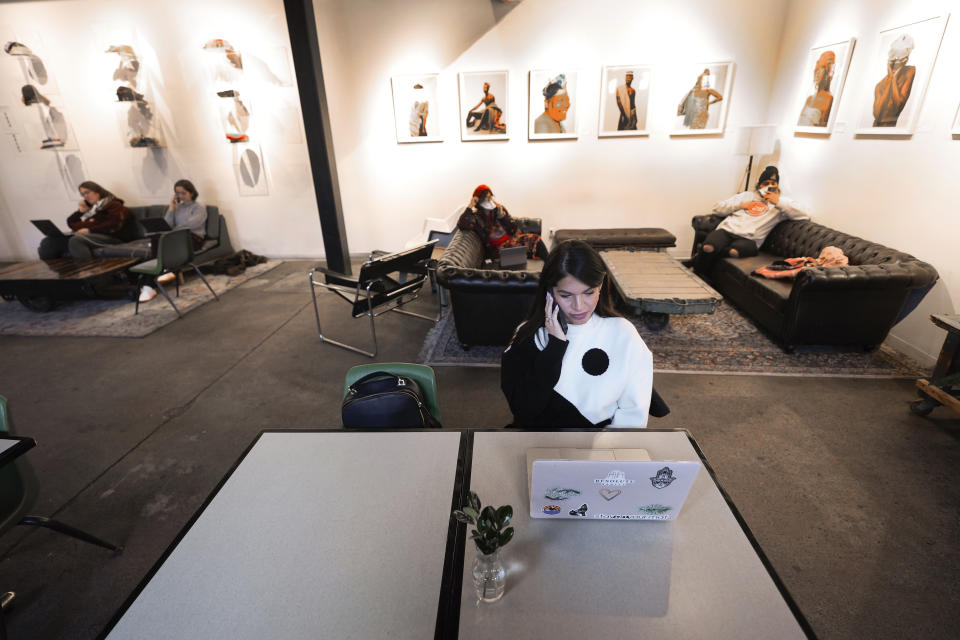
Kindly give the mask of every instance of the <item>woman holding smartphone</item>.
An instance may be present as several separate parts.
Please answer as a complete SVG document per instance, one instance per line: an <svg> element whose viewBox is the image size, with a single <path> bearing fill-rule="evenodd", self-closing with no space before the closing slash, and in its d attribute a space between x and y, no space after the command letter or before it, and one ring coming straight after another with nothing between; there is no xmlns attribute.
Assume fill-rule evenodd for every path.
<svg viewBox="0 0 960 640"><path fill-rule="evenodd" d="M515 427L646 427L652 391L652 355L631 323L617 314L612 305L610 293L611 284L605 265L597 252L585 242L573 240L561 243L551 251L544 264L534 302L526 319L518 328L501 361L501 386L513 413Z"/></svg>
<svg viewBox="0 0 960 640"><path fill-rule="evenodd" d="M207 215L206 207L196 201L198 193L191 181L182 178L174 184L174 193L164 218L168 225L173 229L186 228L190 230L195 252L200 249L205 239ZM139 298L140 302L148 302L158 295L152 279L141 287ZM165 282L174 278L173 274L165 274L161 279Z"/></svg>

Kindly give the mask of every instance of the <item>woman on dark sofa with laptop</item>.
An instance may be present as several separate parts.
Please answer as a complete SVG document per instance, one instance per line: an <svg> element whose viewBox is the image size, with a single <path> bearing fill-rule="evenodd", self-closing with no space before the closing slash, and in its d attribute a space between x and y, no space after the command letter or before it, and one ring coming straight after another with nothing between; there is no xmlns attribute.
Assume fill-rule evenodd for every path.
<svg viewBox="0 0 960 640"><path fill-rule="evenodd" d="M198 191L191 181L186 179L181 179L174 184L174 192L163 220L173 229L182 228L189 228L195 252L203 245L206 232L207 210L205 206L197 202ZM155 280L152 279L141 287L139 302L148 302L158 295L155 285ZM165 274L157 278L164 282L174 279L174 274Z"/></svg>
<svg viewBox="0 0 960 640"><path fill-rule="evenodd" d="M41 242L37 251L41 260L49 260L64 257L71 257L75 259L91 259L93 249L97 246L122 243L132 240L136 237L136 224L130 211L121 200L95 182L85 181L79 185L79 192L82 198L76 211L68 217L67 224L75 234L71 236L53 237L47 236Z"/></svg>
<svg viewBox="0 0 960 640"><path fill-rule="evenodd" d="M475 232L483 243L488 258L497 258L501 249L525 246L527 250L527 258L546 259L547 250L539 234L529 233L522 233L503 205L494 201L492 191L487 185L481 184L474 191L470 202L460 217L457 224L458 228L466 232Z"/></svg>

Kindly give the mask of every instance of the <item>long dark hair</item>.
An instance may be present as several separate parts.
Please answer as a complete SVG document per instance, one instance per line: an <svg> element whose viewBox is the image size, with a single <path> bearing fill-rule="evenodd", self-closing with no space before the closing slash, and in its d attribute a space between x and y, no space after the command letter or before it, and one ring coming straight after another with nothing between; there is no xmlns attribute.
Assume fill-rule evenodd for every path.
<svg viewBox="0 0 960 640"><path fill-rule="evenodd" d="M78 185L78 190L82 188L95 193L102 199L105 198L116 198L113 194L93 181L85 181Z"/></svg>
<svg viewBox="0 0 960 640"><path fill-rule="evenodd" d="M545 322L546 293L554 288L558 282L567 276L571 276L590 287L600 287L598 303L594 313L602 317L612 317L621 315L614 310L610 288L610 279L605 264L597 251L587 243L577 240L568 240L554 247L546 259L540 275L539 285L532 304L524 321L519 327L511 343L523 341L535 333Z"/></svg>

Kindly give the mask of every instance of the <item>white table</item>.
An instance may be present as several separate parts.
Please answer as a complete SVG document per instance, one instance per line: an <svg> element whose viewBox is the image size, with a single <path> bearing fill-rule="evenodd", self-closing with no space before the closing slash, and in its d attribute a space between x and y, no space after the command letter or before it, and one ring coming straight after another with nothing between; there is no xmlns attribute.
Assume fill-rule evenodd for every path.
<svg viewBox="0 0 960 640"><path fill-rule="evenodd" d="M530 432L505 430L473 433L470 486L487 505L513 504L515 537L501 552L507 567L506 593L499 602L477 605L470 571L476 548L468 542L464 558L459 627L460 639L489 638L494 627L515 638L605 638L682 638L687 639L804 638L801 615L795 616L771 572L764 566L757 547L731 510L706 467L702 468L677 519L669 522L530 519L525 450L532 447L646 448L654 459L701 460L685 431Z"/></svg>
<svg viewBox="0 0 960 640"><path fill-rule="evenodd" d="M109 639L229 639L406 638L421 640L435 635L461 439L461 432L353 432L339 431L264 432L158 567L109 633Z"/></svg>
<svg viewBox="0 0 960 640"><path fill-rule="evenodd" d="M6 435L4 434L0 436L0 467L5 465L34 446L35 442L32 438Z"/></svg>

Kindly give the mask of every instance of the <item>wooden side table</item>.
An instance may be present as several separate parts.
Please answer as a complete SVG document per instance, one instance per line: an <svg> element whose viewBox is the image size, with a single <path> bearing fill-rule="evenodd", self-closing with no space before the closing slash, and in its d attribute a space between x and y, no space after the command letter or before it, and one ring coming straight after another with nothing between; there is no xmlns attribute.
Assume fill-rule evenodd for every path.
<svg viewBox="0 0 960 640"><path fill-rule="evenodd" d="M952 379L943 380L960 373L960 315L933 314L930 320L948 332L930 380L920 379L916 382L920 399L911 403L910 408L914 414L922 416L928 415L937 406L947 406L960 414L960 394L949 390L951 386L960 386L960 375L955 383Z"/></svg>

